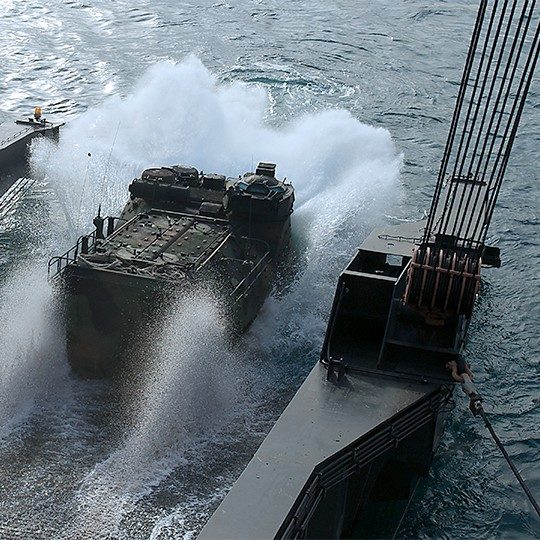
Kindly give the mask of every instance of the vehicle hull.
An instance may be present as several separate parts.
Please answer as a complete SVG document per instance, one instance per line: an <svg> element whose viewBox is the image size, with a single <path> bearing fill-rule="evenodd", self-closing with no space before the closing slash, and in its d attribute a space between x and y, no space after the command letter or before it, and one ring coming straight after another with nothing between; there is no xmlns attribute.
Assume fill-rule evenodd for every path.
<svg viewBox="0 0 540 540"><path fill-rule="evenodd" d="M247 290L233 298L221 292L219 284L211 280L192 280L176 283L117 272L71 266L67 268L61 280L65 295L65 310L67 353L70 365L79 374L92 377L106 377L135 364L145 363L146 345L151 340L154 332L159 332L160 327L167 317L167 313L176 306L179 298L184 296L189 303L189 294L180 294L192 290L206 291L216 298L224 312L223 320L227 321L227 331L232 334L242 332L251 324L271 290L274 273L274 264L269 260Z"/></svg>

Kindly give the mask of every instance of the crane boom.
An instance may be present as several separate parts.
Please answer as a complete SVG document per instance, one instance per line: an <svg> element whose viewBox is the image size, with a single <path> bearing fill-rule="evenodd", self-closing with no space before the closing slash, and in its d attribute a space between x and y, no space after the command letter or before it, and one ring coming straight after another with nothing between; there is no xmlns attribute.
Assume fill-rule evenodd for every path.
<svg viewBox="0 0 540 540"><path fill-rule="evenodd" d="M481 0L433 197L421 243L416 249L410 269L405 299L407 304L447 313L470 314L479 282L479 277L487 234L536 66L540 48L540 27L536 0Z"/></svg>

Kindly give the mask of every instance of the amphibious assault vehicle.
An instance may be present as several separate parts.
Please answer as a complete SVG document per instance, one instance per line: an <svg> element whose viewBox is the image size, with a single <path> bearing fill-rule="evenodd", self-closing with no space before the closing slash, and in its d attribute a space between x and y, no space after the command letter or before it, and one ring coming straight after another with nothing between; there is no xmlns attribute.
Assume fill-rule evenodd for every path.
<svg viewBox="0 0 540 540"><path fill-rule="evenodd" d="M241 331L251 323L270 291L277 262L286 250L290 240L290 216L293 210L294 192L293 186L275 178L275 164L260 162L255 172L233 179L217 174L206 174L189 167L177 166L147 169L129 185L130 198L119 217L102 217L100 210L94 220L95 231L81 237L72 249L49 260L49 277L60 282L66 293L67 349L69 362L78 371L91 377L112 374L137 347L137 338L143 325L149 326L181 291L195 287L209 288L222 298L231 331Z"/></svg>

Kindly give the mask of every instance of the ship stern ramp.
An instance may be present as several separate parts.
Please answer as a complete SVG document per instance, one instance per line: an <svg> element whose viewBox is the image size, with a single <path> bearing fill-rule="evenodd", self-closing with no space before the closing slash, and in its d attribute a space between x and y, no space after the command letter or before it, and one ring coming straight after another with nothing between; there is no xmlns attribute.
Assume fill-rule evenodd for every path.
<svg viewBox="0 0 540 540"><path fill-rule="evenodd" d="M395 325L393 304L400 301L405 273L424 222L406 224L377 231L368 237L340 276L320 360L312 370L242 474L201 532L199 539L230 538L335 538L362 535L361 524L372 519L378 502L391 504L409 500L416 478L427 473L443 427L445 404L451 395L452 385L442 359L436 353L428 366L424 356L403 347L403 362L390 364L387 357L388 337ZM394 529L404 508L397 505ZM390 530L392 523L385 523L376 530Z"/></svg>
<svg viewBox="0 0 540 540"><path fill-rule="evenodd" d="M434 433L443 396L437 384L406 382L371 375L349 374L336 384L326 380L326 369L318 362L229 493L199 535L199 539L233 538L240 539L267 538L336 538L352 530L360 517L361 509L377 489L377 482L386 481L386 497L404 499L408 497L409 480L426 472L432 456ZM392 481L392 469L397 479Z"/></svg>

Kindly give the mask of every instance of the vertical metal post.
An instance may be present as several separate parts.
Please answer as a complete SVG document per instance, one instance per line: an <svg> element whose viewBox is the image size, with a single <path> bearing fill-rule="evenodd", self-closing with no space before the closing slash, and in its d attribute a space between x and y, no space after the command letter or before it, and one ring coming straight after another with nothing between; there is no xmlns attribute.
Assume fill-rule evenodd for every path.
<svg viewBox="0 0 540 540"><path fill-rule="evenodd" d="M114 222L115 218L111 216L110 215L107 219L107 230L106 235L107 237L111 235L113 233L114 229Z"/></svg>

